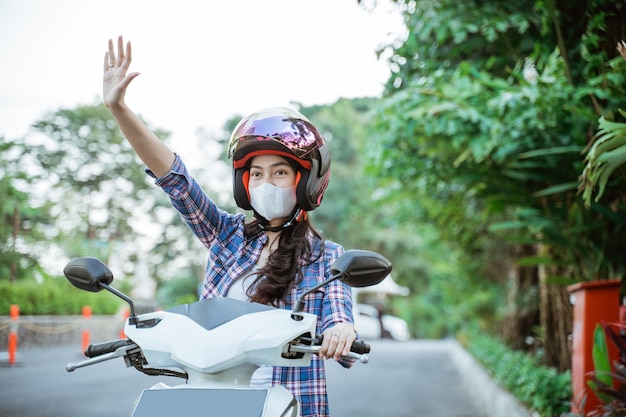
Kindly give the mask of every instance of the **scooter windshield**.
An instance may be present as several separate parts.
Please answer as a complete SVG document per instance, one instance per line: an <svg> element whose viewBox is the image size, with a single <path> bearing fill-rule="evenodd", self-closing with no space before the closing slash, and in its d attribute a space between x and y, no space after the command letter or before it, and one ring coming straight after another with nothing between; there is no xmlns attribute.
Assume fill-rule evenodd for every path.
<svg viewBox="0 0 626 417"><path fill-rule="evenodd" d="M187 316L195 322L207 330L211 330L242 315L274 309L273 307L257 303L246 302L235 299L223 297L217 297L198 301L193 303L180 305L167 310L169 312Z"/></svg>
<svg viewBox="0 0 626 417"><path fill-rule="evenodd" d="M154 389L144 390L131 417L184 417L207 416L210 409L210 415L221 416L262 416L268 393L268 389L209 389L187 388L174 388L170 389Z"/></svg>

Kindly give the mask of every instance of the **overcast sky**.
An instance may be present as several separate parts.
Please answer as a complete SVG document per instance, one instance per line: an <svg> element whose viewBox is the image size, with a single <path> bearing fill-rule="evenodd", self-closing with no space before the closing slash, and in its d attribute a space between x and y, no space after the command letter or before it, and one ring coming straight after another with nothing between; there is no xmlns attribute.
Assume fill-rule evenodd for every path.
<svg viewBox="0 0 626 417"><path fill-rule="evenodd" d="M215 130L234 114L246 114L261 108L299 102L306 105L331 103L341 97L378 96L389 74L387 62L376 58L375 49L395 39L401 27L399 14L384 4L372 13L359 7L356 0L255 0L207 1L110 0L102 1L76 0L0 0L0 59L2 63L0 81L0 136L15 138L27 133L29 125L49 111L100 102L102 63L108 39L121 34L133 44L133 63L130 70L142 73L131 85L127 97L128 104L153 125L172 131L174 146L183 146L199 127Z"/></svg>

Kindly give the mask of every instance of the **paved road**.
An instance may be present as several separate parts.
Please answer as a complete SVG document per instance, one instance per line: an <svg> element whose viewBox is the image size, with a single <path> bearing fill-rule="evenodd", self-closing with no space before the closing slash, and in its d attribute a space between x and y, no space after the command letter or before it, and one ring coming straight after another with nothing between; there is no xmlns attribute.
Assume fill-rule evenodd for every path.
<svg viewBox="0 0 626 417"><path fill-rule="evenodd" d="M327 365L331 409L333 417L404 417L427 416L458 417L484 417L472 398L471 389L460 377L440 342L426 341L394 342L378 341L372 343L370 362L366 365L358 363L350 370L345 370L333 362ZM147 376L126 367L120 359L76 370L72 373L65 372L65 363L79 361L82 357L78 346L47 347L18 351L18 364L10 367L4 363L0 368L0 417L22 416L37 417L68 416L118 417L128 416L134 402L141 390L159 381L176 385L183 380Z"/></svg>
<svg viewBox="0 0 626 417"><path fill-rule="evenodd" d="M346 370L338 366L327 366L328 374L329 396L332 417L417 417L421 416L436 417L486 417L471 394L477 387L473 387L463 380L451 359L446 342L436 341L414 341L406 342L378 341L372 344L372 352L368 365L355 364L353 368Z"/></svg>

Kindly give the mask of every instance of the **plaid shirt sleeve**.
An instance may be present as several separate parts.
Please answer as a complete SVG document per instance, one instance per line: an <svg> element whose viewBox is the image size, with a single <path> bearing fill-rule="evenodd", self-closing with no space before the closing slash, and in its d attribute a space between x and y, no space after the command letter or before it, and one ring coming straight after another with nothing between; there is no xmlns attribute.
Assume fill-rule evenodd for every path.
<svg viewBox="0 0 626 417"><path fill-rule="evenodd" d="M313 354L310 367L275 367L273 384L279 384L284 386L296 396L300 404L302 417L329 417L329 412L324 361ZM312 313L318 315L317 333L321 334L327 328L341 322L353 322L352 309L352 294L350 288L341 281L334 281L306 297L305 312ZM290 301L280 307L290 309L301 293L330 277L332 263L345 251L341 246L331 241L325 241L323 247L324 253L317 261L305 266L303 280L292 292ZM352 365L353 361L343 361L341 365L348 367ZM315 243L319 250L322 246L319 241Z"/></svg>
<svg viewBox="0 0 626 417"><path fill-rule="evenodd" d="M145 171L155 179L155 183L168 195L173 206L180 214L187 225L203 244L208 249L212 242L217 238L221 231L231 229L244 221L244 215L232 215L222 210L212 202L195 180L188 172L186 167L177 154L175 160L168 174L158 179L149 169Z"/></svg>

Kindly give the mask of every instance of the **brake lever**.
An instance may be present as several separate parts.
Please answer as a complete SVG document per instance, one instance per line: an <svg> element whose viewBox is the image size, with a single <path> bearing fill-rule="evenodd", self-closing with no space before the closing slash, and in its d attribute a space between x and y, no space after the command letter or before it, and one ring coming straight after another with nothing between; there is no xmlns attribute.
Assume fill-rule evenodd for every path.
<svg viewBox="0 0 626 417"><path fill-rule="evenodd" d="M66 366L66 372L72 372L77 369L120 357L122 357L126 355L128 351L138 348L136 344L130 344L132 345L123 346L119 348L113 352L105 354L76 363L68 363Z"/></svg>

